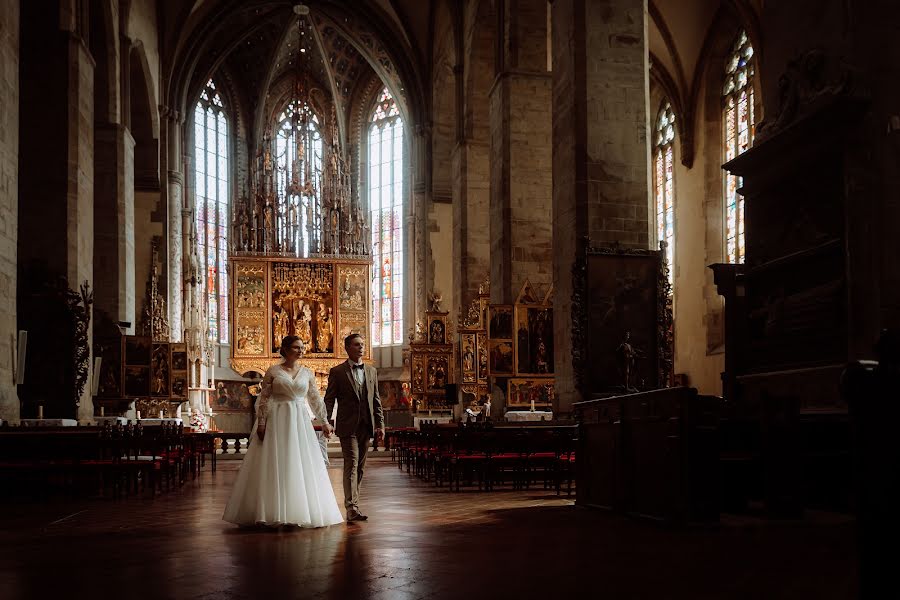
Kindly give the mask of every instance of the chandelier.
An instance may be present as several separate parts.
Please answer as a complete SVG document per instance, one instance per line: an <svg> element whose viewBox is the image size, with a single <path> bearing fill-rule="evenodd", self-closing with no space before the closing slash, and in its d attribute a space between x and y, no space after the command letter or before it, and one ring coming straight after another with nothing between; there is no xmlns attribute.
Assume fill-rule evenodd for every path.
<svg viewBox="0 0 900 600"><path fill-rule="evenodd" d="M234 215L233 256L317 257L356 257L369 255L369 228L358 198L351 193L350 166L342 151L334 104L330 103L330 119L325 124L322 113L328 108L313 103L310 61L313 48L312 22L307 19L309 8L299 4L293 8L297 18L296 42L293 58L294 69L291 97L276 118L265 126L255 164L250 166L251 191L238 200Z"/></svg>

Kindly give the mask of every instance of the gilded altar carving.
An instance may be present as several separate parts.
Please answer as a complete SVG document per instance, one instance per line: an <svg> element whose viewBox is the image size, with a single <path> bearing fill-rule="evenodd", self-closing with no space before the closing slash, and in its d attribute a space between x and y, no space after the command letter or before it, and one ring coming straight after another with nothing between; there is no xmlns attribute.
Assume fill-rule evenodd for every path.
<svg viewBox="0 0 900 600"><path fill-rule="evenodd" d="M239 373L257 371L261 373L281 359L279 352L282 337L296 335L306 344L306 353L301 363L326 377L329 368L344 360L342 338L351 333L360 333L368 343L369 304L365 301L370 268L367 260L335 259L244 259L235 260L234 266L236 275L232 290L232 305L234 309L234 342L232 346L232 367ZM360 306L358 310L341 307ZM340 296L349 289L349 295Z"/></svg>

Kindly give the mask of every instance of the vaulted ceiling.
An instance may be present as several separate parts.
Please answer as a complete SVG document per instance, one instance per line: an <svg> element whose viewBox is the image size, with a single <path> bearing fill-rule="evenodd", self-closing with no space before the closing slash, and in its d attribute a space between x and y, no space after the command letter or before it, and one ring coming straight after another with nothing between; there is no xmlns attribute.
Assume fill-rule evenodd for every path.
<svg viewBox="0 0 900 600"><path fill-rule="evenodd" d="M334 102L339 128L345 132L354 93L377 76L392 91L407 116L417 118L423 114L422 51L411 24L419 24L429 14L410 2L409 13L387 0L308 0L303 4L287 0L197 0L181 4L163 2L164 22L174 25L166 28L166 45L169 49L168 104L182 110L191 104L206 80L222 69L233 82L251 128L258 131L266 114L272 110L270 92L294 74L299 61L311 78L310 84ZM298 35L298 5L310 9L304 19L308 27L303 37Z"/></svg>

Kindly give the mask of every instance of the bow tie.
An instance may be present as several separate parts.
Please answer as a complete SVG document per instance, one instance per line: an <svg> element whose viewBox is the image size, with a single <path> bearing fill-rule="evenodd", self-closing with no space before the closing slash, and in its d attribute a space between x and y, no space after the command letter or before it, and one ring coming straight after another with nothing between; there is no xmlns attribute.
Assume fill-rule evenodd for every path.
<svg viewBox="0 0 900 600"><path fill-rule="evenodd" d="M352 367L354 369L364 369L364 364L353 364Z"/></svg>

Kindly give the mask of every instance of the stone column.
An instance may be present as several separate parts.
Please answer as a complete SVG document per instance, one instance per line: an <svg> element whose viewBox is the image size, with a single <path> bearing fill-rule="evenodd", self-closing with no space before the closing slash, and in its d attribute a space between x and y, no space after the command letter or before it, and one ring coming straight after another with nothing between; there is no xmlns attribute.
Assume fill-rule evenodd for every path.
<svg viewBox="0 0 900 600"><path fill-rule="evenodd" d="M406 269L411 269L414 275L413 283L409 284L408 293L408 307L405 313L410 320L407 327L414 327L416 322L420 320L424 321L424 313L426 309L427 295L433 284L433 272L428 266L431 262L428 250L427 214L430 202L430 159L431 137L430 128L418 125L411 129L415 132L412 142L411 156L415 157L415 163L410 165L411 184L411 201L407 229L410 233L410 239L407 245L409 258Z"/></svg>
<svg viewBox="0 0 900 600"><path fill-rule="evenodd" d="M648 66L646 0L556 0L552 3L553 159L553 219L554 355L558 399L554 404L554 413L570 414L572 403L582 399L575 387L572 357L572 275L580 237L589 236L594 244L618 243L627 248L649 248L649 226Z"/></svg>
<svg viewBox="0 0 900 600"><path fill-rule="evenodd" d="M453 314L464 314L470 301L477 295L479 286L490 273L490 187L489 146L485 140L463 139L456 147L453 153L454 190L453 214L454 240L453 249L454 289L451 298L445 293L445 299L452 302Z"/></svg>
<svg viewBox="0 0 900 600"><path fill-rule="evenodd" d="M552 170L551 137L551 78L547 70L547 3L543 0L505 0L497 5L500 24L497 34L501 44L497 75L490 93L490 194L491 300L497 303L513 303L525 280L530 280L540 293L548 288L552 280L551 264L552 246L551 211Z"/></svg>
<svg viewBox="0 0 900 600"><path fill-rule="evenodd" d="M0 338L0 419L14 422L18 421L20 407L14 380L16 352L17 313L16 306L17 272L18 198L19 119L19 2L0 2L0 105L4 106L0 114L0 331L5 332Z"/></svg>
<svg viewBox="0 0 900 600"><path fill-rule="evenodd" d="M122 125L110 123L95 126L94 249L94 260L95 318L100 319L105 313L114 324L122 321L135 323L134 256L134 216L133 163L134 141L129 131Z"/></svg>
<svg viewBox="0 0 900 600"><path fill-rule="evenodd" d="M184 307L182 303L183 285L183 256L184 252L183 239L183 200L184 178L182 170L182 120L176 111L168 109L163 111L166 118L167 131L168 197L168 282L167 286L170 330L170 340L177 342L183 341L184 319Z"/></svg>

